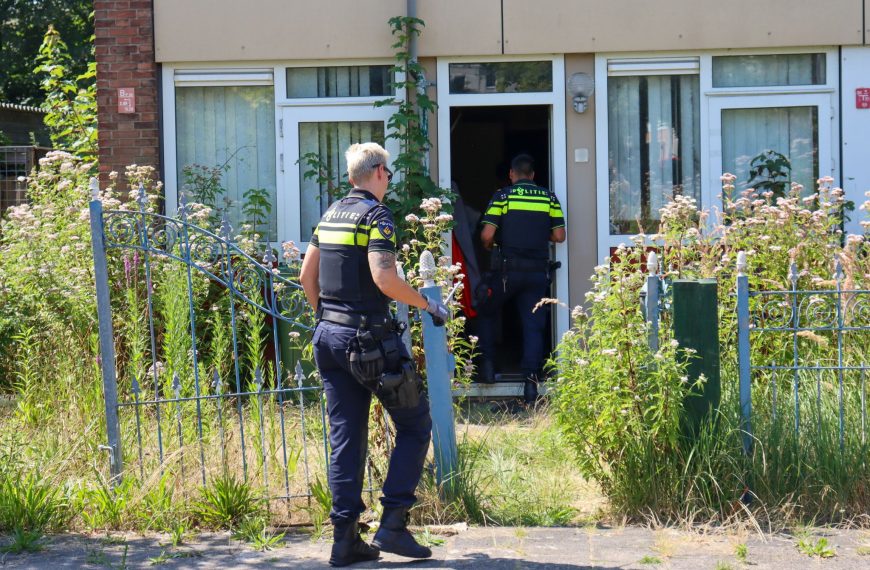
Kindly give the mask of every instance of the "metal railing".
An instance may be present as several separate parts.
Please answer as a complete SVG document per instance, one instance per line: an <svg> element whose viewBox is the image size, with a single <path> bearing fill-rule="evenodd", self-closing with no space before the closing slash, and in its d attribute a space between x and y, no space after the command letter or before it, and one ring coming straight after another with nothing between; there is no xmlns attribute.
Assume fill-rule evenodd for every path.
<svg viewBox="0 0 870 570"><path fill-rule="evenodd" d="M26 184L23 179L28 177L38 164L38 160L46 155L51 149L31 146L0 146L0 215L10 207L26 202Z"/></svg>
<svg viewBox="0 0 870 570"><path fill-rule="evenodd" d="M808 429L819 436L827 425L836 425L838 443L842 449L848 437L858 437L863 445L867 436L866 380L870 366L870 290L847 288L840 261L836 259L832 288L817 290L800 289L798 267L792 262L788 277L790 286L787 290L755 291L750 289L745 252L738 255L737 297L739 393L745 452L752 451L754 408L760 408L773 422L789 419L796 439L808 434Z"/></svg>
<svg viewBox="0 0 870 570"><path fill-rule="evenodd" d="M237 475L241 480L261 479L264 492L270 499L312 498L315 487L326 482L329 463L325 394L310 360L300 355L309 339L300 342L294 359L285 358L285 337L311 332L315 320L299 283L280 275L272 248L268 245L261 263L236 245L229 222L224 218L217 234L193 224L190 218L192 210L182 195L177 218L150 212L145 190L140 186L134 208L104 211L97 180L91 180L90 214L99 324L99 336L107 437L111 477L116 484L123 476L137 472L142 480L157 472L173 471L177 481L191 481L191 466L203 486L215 474ZM438 484L448 491L456 468L456 448L450 383L452 360L447 348L445 328L436 328L428 314L422 316L429 395L432 414ZM127 320L145 319L140 329L138 359L151 362L147 374L129 374L130 364L119 362L115 349L123 335L114 330L115 323L125 326L118 313L130 299L111 299L112 283L123 293L142 296L141 307L122 313ZM202 361L207 339L221 333L209 319L201 290L204 282L210 294L223 295L226 311L225 350L231 351L232 368L226 374ZM394 440L386 412L373 417L384 429L370 430L371 445L383 453L369 453L367 465L368 494L378 489ZM250 328L242 329L242 320L264 319L257 328L265 333L272 352L254 367L241 365L251 355ZM167 295L160 277L173 270L183 284L177 296ZM143 268L124 288L116 284L126 276L130 258L121 256L134 255ZM440 298L441 290L430 279L422 292ZM163 364L180 350L184 352L183 363ZM167 317L165 306L174 299L175 312ZM407 318L409 308L400 306L397 313ZM252 351L262 356L259 346Z"/></svg>

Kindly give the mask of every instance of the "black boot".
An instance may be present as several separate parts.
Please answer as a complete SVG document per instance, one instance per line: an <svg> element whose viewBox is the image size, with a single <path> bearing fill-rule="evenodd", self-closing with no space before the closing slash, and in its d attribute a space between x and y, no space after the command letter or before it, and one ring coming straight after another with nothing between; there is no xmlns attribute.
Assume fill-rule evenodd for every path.
<svg viewBox="0 0 870 570"><path fill-rule="evenodd" d="M380 553L378 549L365 543L360 536L357 521L337 523L334 529L334 542L329 562L332 567L343 567L359 562L378 560Z"/></svg>
<svg viewBox="0 0 870 570"><path fill-rule="evenodd" d="M529 405L534 404L538 398L538 379L536 375L529 375L524 382L524 390L523 392L524 402Z"/></svg>
<svg viewBox="0 0 870 570"><path fill-rule="evenodd" d="M407 528L408 507L401 508L385 508L380 525L372 542L373 545L383 551L410 558L419 559L432 557L432 550L417 543Z"/></svg>

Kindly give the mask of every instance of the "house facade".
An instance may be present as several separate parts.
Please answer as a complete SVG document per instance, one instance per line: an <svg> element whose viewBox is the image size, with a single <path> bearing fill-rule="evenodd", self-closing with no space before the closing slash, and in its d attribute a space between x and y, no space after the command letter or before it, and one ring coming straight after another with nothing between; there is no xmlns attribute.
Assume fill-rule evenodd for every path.
<svg viewBox="0 0 870 570"><path fill-rule="evenodd" d="M265 189L271 203L270 238L305 243L328 201L327 189L306 175L305 156L316 153L335 177L343 170L343 151L350 142L385 139L391 107L374 107L376 101L403 94L391 92L392 38L387 20L414 5L426 28L416 44L431 96L439 105L429 122L431 173L440 186L458 191L468 206L479 210L504 180L510 155L523 151L536 156L538 182L553 188L565 206L569 239L553 253L564 264L556 280L554 295L573 304L581 302L594 266L629 235L654 228L660 207L677 193L695 197L704 209L720 206L720 174L736 173L739 186L749 187L753 158L770 149L790 162L792 179L812 189L817 178L831 176L857 204L870 186L870 0L655 0L449 0L427 1L146 0L95 0L101 167L105 173L131 163L157 165L166 184L166 208L174 209L179 193L198 167L220 167L230 203L238 204L247 189ZM567 328L567 311L557 312L556 330ZM385 146L396 154L392 139Z"/></svg>

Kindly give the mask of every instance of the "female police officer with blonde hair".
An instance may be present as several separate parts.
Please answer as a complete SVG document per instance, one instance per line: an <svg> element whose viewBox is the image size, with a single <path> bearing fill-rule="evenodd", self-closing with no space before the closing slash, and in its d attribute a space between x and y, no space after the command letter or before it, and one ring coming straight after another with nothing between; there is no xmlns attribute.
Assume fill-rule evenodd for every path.
<svg viewBox="0 0 870 570"><path fill-rule="evenodd" d="M331 446L329 481L333 502L330 516L335 528L330 564L337 567L379 558L379 550L413 558L429 558L432 550L418 544L407 529L408 511L416 500L415 494L431 439L430 407L400 337L403 324L395 321L389 311L390 299L426 310L442 325L449 315L441 301L426 298L402 280L396 271L396 237L392 213L382 202L393 173L386 167L390 156L378 143L353 144L346 152L348 175L354 188L326 211L313 234L299 276L309 303L317 309L318 323L313 336L314 354L327 398ZM396 439L383 489L383 515L371 547L359 537L358 518L365 509L362 492L367 443L369 409L372 395L379 398L395 424Z"/></svg>

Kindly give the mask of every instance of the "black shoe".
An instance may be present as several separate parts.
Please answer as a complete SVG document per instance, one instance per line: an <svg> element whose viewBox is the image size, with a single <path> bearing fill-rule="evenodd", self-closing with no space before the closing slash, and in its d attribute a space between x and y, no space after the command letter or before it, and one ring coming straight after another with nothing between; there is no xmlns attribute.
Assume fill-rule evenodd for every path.
<svg viewBox="0 0 870 570"><path fill-rule="evenodd" d="M417 543L407 528L408 507L401 508L385 508L380 525L371 544L383 551L405 557L417 559L431 558L432 550Z"/></svg>
<svg viewBox="0 0 870 570"><path fill-rule="evenodd" d="M490 384L495 384L495 378L494 367L492 361L488 359L481 359L477 372L477 380L479 383Z"/></svg>
<svg viewBox="0 0 870 570"><path fill-rule="evenodd" d="M523 398L525 403L531 405L537 401L538 397L538 391L537 387L538 383L536 376L529 376L524 382Z"/></svg>
<svg viewBox="0 0 870 570"><path fill-rule="evenodd" d="M380 555L380 550L365 543L360 536L357 521L338 523L334 529L334 542L329 562L332 567L341 567L360 562L377 560Z"/></svg>

